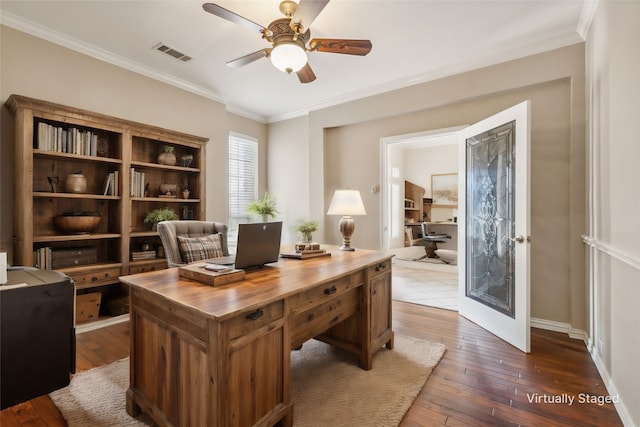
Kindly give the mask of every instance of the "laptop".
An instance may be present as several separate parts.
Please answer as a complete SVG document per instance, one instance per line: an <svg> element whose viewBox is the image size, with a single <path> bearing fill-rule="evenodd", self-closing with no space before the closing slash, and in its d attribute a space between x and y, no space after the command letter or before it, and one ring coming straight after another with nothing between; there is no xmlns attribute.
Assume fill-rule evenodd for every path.
<svg viewBox="0 0 640 427"><path fill-rule="evenodd" d="M259 223L239 224L238 233L236 254L231 256L221 257L208 260L206 269L222 271L224 270L215 266L226 266L226 268L245 269L260 267L268 263L277 262L279 258L281 241L282 222L267 222L263 223Z"/></svg>

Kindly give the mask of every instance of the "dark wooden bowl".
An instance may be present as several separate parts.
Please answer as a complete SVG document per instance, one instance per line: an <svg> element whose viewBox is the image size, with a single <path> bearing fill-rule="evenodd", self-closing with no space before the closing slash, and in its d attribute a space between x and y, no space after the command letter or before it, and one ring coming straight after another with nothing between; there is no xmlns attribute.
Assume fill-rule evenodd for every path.
<svg viewBox="0 0 640 427"><path fill-rule="evenodd" d="M89 215L61 215L54 218L54 225L61 231L68 233L86 233L94 231L97 228L101 221L101 216Z"/></svg>

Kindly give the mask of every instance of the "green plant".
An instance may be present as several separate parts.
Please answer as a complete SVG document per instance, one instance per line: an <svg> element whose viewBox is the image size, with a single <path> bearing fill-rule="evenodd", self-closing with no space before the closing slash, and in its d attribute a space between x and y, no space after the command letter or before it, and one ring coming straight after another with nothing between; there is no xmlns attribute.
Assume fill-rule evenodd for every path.
<svg viewBox="0 0 640 427"><path fill-rule="evenodd" d="M262 216L264 221L265 221L270 217L274 218L277 213L275 200L266 192L265 192L261 200L258 200L250 202L247 207L247 211L250 213Z"/></svg>
<svg viewBox="0 0 640 427"><path fill-rule="evenodd" d="M162 152L166 152L173 153L175 151L175 147L168 145L163 145L162 150L164 151Z"/></svg>
<svg viewBox="0 0 640 427"><path fill-rule="evenodd" d="M308 242L312 241L312 233L319 229L319 221L315 220L300 220L296 226L295 226L294 230L301 233L303 240Z"/></svg>
<svg viewBox="0 0 640 427"><path fill-rule="evenodd" d="M167 207L163 207L165 208L160 208L152 210L153 211L148 212L144 220L144 223L151 223L154 228L157 224L157 223L162 221L177 220L180 218L174 211Z"/></svg>

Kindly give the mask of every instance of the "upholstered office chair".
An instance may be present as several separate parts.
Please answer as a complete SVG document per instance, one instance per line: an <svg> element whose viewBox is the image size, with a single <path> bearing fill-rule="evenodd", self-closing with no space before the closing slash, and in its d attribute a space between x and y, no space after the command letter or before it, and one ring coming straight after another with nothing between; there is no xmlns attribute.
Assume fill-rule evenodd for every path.
<svg viewBox="0 0 640 427"><path fill-rule="evenodd" d="M224 257L229 255L227 239L228 228L226 224L220 222L187 220L179 220L177 221L163 221L158 223L157 228L159 235L163 245L169 268L180 266L187 262L183 259L178 244L177 236L190 237L201 237L221 233L221 244Z"/></svg>
<svg viewBox="0 0 640 427"><path fill-rule="evenodd" d="M435 252L437 249L437 243L443 243L445 238L451 238L451 235L430 233L429 230L429 223L423 222L419 225L421 225L422 236L414 239L412 227L405 227L406 238L410 246L424 246L426 255L429 258L436 258L438 257Z"/></svg>

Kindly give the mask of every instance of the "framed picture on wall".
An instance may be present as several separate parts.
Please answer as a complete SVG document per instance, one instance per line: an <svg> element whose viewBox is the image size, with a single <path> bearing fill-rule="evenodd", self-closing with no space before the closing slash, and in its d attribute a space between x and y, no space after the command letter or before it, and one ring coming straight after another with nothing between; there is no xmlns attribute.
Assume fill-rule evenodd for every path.
<svg viewBox="0 0 640 427"><path fill-rule="evenodd" d="M435 174L431 175L431 184L433 204L435 207L439 206L456 207L458 203L458 173L452 173L450 174Z"/></svg>

